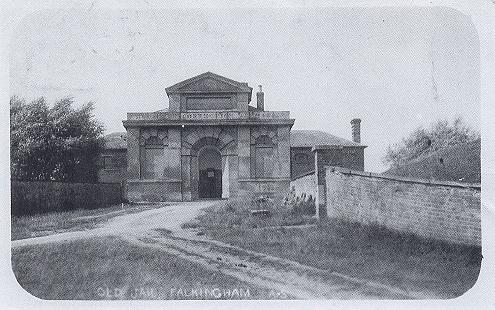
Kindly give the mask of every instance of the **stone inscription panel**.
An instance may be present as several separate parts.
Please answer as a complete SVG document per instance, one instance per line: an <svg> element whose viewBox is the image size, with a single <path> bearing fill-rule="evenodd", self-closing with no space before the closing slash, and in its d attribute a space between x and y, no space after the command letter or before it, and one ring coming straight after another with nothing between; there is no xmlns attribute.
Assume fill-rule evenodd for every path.
<svg viewBox="0 0 495 310"><path fill-rule="evenodd" d="M289 113L284 111L276 112L241 112L233 111L231 112L195 112L181 113L181 119L194 120L209 120L242 119L285 119L289 118Z"/></svg>
<svg viewBox="0 0 495 310"><path fill-rule="evenodd" d="M154 121L165 120L178 120L182 119L187 120L224 120L247 119L260 119L264 120L275 119L288 119L290 116L288 111L275 111L253 112L225 111L199 112L192 112L184 112L180 113L176 112L163 112L141 113L128 113L128 120L139 120L143 121L148 120Z"/></svg>
<svg viewBox="0 0 495 310"><path fill-rule="evenodd" d="M229 110L235 108L232 102L231 97L188 97L186 100L186 109L189 110Z"/></svg>

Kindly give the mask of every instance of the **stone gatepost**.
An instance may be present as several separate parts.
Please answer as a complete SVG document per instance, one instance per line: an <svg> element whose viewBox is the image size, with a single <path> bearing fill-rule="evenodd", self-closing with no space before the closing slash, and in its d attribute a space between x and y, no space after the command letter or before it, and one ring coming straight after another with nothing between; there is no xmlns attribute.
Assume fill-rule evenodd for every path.
<svg viewBox="0 0 495 310"><path fill-rule="evenodd" d="M316 192L315 202L316 208L316 213L315 217L319 218L323 218L327 216L326 212L327 208L326 203L326 184L325 167L322 154L323 150L315 146L312 150L315 155L314 157L315 161L315 170Z"/></svg>

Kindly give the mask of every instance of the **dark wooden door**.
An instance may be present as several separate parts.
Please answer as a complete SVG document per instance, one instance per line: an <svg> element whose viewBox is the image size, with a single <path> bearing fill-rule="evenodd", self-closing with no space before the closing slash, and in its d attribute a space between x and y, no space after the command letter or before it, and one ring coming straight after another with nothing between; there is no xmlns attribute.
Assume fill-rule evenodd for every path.
<svg viewBox="0 0 495 310"><path fill-rule="evenodd" d="M222 179L221 170L211 168L207 168L207 169L199 171L199 198L221 198L222 193L221 191Z"/></svg>

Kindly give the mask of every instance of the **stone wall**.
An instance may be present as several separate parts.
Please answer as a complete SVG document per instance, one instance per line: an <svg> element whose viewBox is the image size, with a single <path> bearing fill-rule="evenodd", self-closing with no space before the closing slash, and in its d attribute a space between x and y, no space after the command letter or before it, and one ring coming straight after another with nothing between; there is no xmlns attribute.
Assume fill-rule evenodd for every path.
<svg viewBox="0 0 495 310"><path fill-rule="evenodd" d="M315 169L317 182L316 193L317 216L320 217L327 214L326 205L327 207L326 198L326 179L325 166L334 166L356 170L363 171L364 169L364 147L350 147L328 146L317 146L313 148L315 154L314 158L315 162Z"/></svg>
<svg viewBox="0 0 495 310"><path fill-rule="evenodd" d="M181 180L129 180L127 183L127 199L132 202L140 202L147 201L151 202L162 201L182 201L181 184Z"/></svg>
<svg viewBox="0 0 495 310"><path fill-rule="evenodd" d="M481 186L477 184L462 184L451 182L438 182L416 179L393 177L386 177L382 175L333 167L326 167L326 195L327 213L329 217L367 224L373 223L395 230L454 243L481 246Z"/></svg>
<svg viewBox="0 0 495 310"><path fill-rule="evenodd" d="M290 188L296 198L300 198L304 196L307 200L311 195L311 198L315 199L317 194L316 187L317 186L316 181L316 176L314 171L307 173L307 174L291 180L290 184Z"/></svg>
<svg viewBox="0 0 495 310"><path fill-rule="evenodd" d="M272 198L276 201L281 201L287 196L289 189L290 179L239 179L239 190L238 197L245 199L251 199L263 195Z"/></svg>
<svg viewBox="0 0 495 310"><path fill-rule="evenodd" d="M105 149L99 157L98 162L98 182L103 183L118 183L125 182L126 178L127 170L127 149ZM104 159L111 160L112 164L111 167L105 167Z"/></svg>
<svg viewBox="0 0 495 310"><path fill-rule="evenodd" d="M58 211L63 211L79 209L92 209L105 207L123 202L123 192L120 184L86 183L41 182L33 182L11 181L11 209L12 215L16 216Z"/></svg>

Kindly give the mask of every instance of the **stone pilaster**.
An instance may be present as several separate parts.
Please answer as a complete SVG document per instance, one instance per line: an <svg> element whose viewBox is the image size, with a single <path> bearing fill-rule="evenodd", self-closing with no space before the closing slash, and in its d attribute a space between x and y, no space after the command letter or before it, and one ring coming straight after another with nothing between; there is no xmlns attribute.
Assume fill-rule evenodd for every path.
<svg viewBox="0 0 495 310"><path fill-rule="evenodd" d="M191 201L192 199L191 187L190 172L190 158L192 158L188 155L182 155L181 158L181 163L182 185L182 200L185 201Z"/></svg>
<svg viewBox="0 0 495 310"><path fill-rule="evenodd" d="M238 127L238 163L239 179L247 179L251 177L250 168L250 127Z"/></svg>
<svg viewBox="0 0 495 310"><path fill-rule="evenodd" d="M230 196L230 163L229 156L222 156L222 198L229 198Z"/></svg>
<svg viewBox="0 0 495 310"><path fill-rule="evenodd" d="M228 156L229 166L229 197L237 197L239 189L238 176L238 156L236 155L230 155Z"/></svg>
<svg viewBox="0 0 495 310"><path fill-rule="evenodd" d="M195 200L199 198L199 192L198 194L199 184L199 176L198 157L196 156L191 156L190 159L190 176L191 192L191 196L193 200Z"/></svg>
<svg viewBox="0 0 495 310"><path fill-rule="evenodd" d="M285 126L283 127L278 127L277 133L278 147L278 173L277 177L282 178L290 178L290 127Z"/></svg>
<svg viewBox="0 0 495 310"><path fill-rule="evenodd" d="M181 135L179 127L172 127L168 129L168 149L166 161L168 165L166 172L167 172L166 178L175 179L181 180Z"/></svg>
<svg viewBox="0 0 495 310"><path fill-rule="evenodd" d="M131 128L127 128L127 159L128 165L127 178L131 180L140 178L140 146L139 142L140 134L140 127L133 127Z"/></svg>

